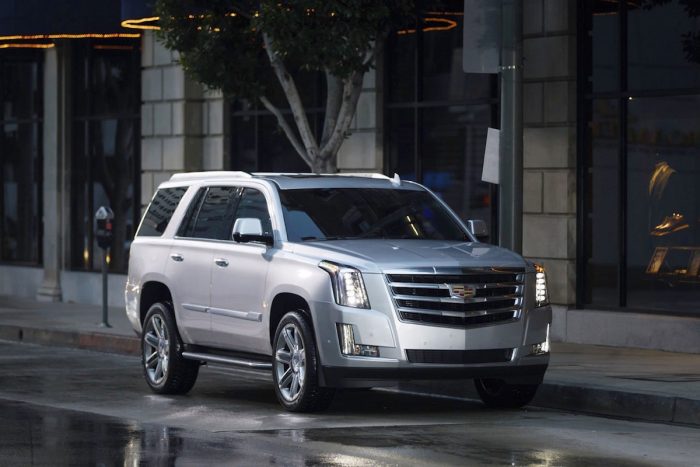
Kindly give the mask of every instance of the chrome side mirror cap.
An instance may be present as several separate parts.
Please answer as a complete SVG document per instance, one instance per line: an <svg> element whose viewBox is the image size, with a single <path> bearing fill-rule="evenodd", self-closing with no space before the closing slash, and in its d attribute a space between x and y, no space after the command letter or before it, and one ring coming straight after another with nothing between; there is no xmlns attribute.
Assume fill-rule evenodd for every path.
<svg viewBox="0 0 700 467"><path fill-rule="evenodd" d="M273 245L274 241L272 235L264 235L263 232L261 220L257 218L238 218L234 224L232 235L233 240L239 243L243 243L254 242L263 243L269 246Z"/></svg>

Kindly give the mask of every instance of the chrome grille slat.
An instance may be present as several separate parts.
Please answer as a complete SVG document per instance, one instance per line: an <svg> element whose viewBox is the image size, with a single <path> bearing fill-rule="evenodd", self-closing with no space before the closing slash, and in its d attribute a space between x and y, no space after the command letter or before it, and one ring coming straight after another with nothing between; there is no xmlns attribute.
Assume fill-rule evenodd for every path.
<svg viewBox="0 0 700 467"><path fill-rule="evenodd" d="M493 297L478 297L466 299L462 299L447 297L418 296L416 295L401 295L395 294L393 295L396 300L403 300L420 301L444 303L478 303L491 302L506 299L517 299L521 297L521 294L516 293L516 294L501 295Z"/></svg>
<svg viewBox="0 0 700 467"><path fill-rule="evenodd" d="M488 312L484 311L475 311L467 312L443 310L435 310L415 308L409 308L400 307L396 308L401 312L412 313L419 313L440 316L466 317L483 316L505 313L515 313L520 309L516 307L508 308L502 308L490 310Z"/></svg>
<svg viewBox="0 0 700 467"><path fill-rule="evenodd" d="M418 288L435 289L450 290L446 283L441 284L400 282L389 282L389 286L396 288ZM472 284L466 283L464 284L479 289L504 288L521 286L523 282L495 282L493 283L474 283Z"/></svg>
<svg viewBox="0 0 700 467"><path fill-rule="evenodd" d="M414 271L406 272L393 272L386 275L387 284L398 313L401 320L426 324L468 326L510 321L520 318L524 288L524 270L516 268L477 268L446 272L436 271L432 274Z"/></svg>

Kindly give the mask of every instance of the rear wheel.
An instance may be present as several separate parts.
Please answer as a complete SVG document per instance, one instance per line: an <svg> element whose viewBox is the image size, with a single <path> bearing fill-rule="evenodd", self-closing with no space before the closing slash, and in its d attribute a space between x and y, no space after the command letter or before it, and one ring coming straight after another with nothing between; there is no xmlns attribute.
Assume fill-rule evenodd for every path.
<svg viewBox="0 0 700 467"><path fill-rule="evenodd" d="M532 401L539 386L538 384L529 385L521 384L509 384L502 380L498 379L474 379L476 389L481 399L486 406L493 408L519 408L527 404Z"/></svg>
<svg viewBox="0 0 700 467"><path fill-rule="evenodd" d="M318 382L319 361L312 329L307 319L301 312L293 311L284 315L277 328L273 343L274 356L273 365L273 375L275 392L279 401L287 410L295 412L309 412L325 410L331 403L335 389L319 387Z"/></svg>
<svg viewBox="0 0 700 467"><path fill-rule="evenodd" d="M151 389L155 392L161 394L185 394L192 388L196 381L199 369L199 362L185 359L181 356L182 343L178 333L171 305L167 303L154 303L145 317L141 341L142 347L142 361L145 379Z"/></svg>

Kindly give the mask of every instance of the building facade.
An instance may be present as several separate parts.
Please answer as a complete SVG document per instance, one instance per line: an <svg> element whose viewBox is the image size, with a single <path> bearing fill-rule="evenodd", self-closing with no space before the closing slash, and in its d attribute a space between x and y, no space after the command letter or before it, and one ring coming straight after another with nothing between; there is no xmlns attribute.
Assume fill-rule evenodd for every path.
<svg viewBox="0 0 700 467"><path fill-rule="evenodd" d="M700 121L700 13L685 1L626 1L523 0L523 175L522 254L546 265L555 312L553 335L565 341L658 348L700 353ZM196 170L303 171L309 170L291 148L269 112L245 101L229 99L186 78L175 53L159 43L152 29L121 29L116 21L115 33L102 31L79 38L55 33L39 46L37 41L19 43L0 30L0 58L0 91L3 105L0 153L0 293L96 304L101 298L99 270L102 258L93 233L93 214L100 205L110 205L115 213L115 236L110 252L110 302L120 306L131 237L156 186L176 172ZM494 74L465 74L462 70L462 25L466 12L462 0L420 4L423 22L386 40L375 69L366 75L353 127L338 156L338 170L393 173L428 185L463 217L485 219L498 239L498 186L481 181L487 128L498 127L500 115L499 78ZM303 73L298 79L312 125L322 125L322 77Z"/></svg>

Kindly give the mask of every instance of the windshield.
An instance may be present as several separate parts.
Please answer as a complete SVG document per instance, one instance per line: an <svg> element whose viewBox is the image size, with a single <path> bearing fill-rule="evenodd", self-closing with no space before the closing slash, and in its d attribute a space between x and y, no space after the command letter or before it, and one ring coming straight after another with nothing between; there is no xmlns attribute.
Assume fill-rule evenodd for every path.
<svg viewBox="0 0 700 467"><path fill-rule="evenodd" d="M348 188L330 188L326 189L289 189L280 191L288 239L294 242L345 239L420 239L462 241L471 241L451 215L432 195L425 191L388 189Z"/></svg>

